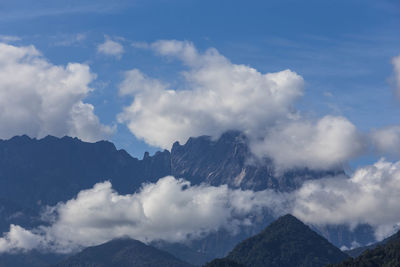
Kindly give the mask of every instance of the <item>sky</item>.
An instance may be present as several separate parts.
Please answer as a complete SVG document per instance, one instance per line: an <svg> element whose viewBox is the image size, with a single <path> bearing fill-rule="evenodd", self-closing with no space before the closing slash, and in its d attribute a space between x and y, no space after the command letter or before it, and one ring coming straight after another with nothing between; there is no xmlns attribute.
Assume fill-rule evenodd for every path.
<svg viewBox="0 0 400 267"><path fill-rule="evenodd" d="M129 129L130 118L122 122L117 118L133 101L135 94L121 95L120 88L126 77L126 72L136 69L146 76L169 84L171 88L182 90L190 86L183 76L182 71L197 69L173 55L162 56L149 45L161 40L174 40L191 43L201 54L213 47L232 64L248 66L263 74L279 72L287 69L301 76L304 81L301 91L302 96L296 99L294 106L305 117L311 120L321 118L327 115L346 117L362 133L399 123L400 105L393 90L396 82L392 61L400 52L400 35L398 31L400 24L400 5L395 1L209 1L102 1L18 1L3 1L0 5L0 33L2 41L17 47L34 46L44 60L53 66L66 66L73 62L86 65L90 68L85 86L80 95L65 92L73 103L82 102L86 116L98 117L99 123L92 122L92 128L83 130L77 125L65 125L62 132L58 123L27 134L41 136L47 133L57 135L70 134L90 141L104 138L110 140L133 155L141 158L145 150L153 153L161 148L169 148L169 143L164 145L159 142L144 141L140 134ZM353 167L370 161L372 155L364 155L350 158ZM11 130L1 137L24 133L21 127L10 126ZM207 134L216 135L221 132L209 132L188 131L193 135ZM141 124L135 128L144 127L153 130L150 125ZM184 143L185 135L176 139ZM96 131L103 134L96 135L88 131ZM149 99L147 104L151 105L154 100ZM94 110L89 112L87 103Z"/></svg>
<svg viewBox="0 0 400 267"><path fill-rule="evenodd" d="M27 230L15 224L0 239L0 252L40 247L60 252L68 252L82 246L97 244L124 234L146 242L161 236L164 240L182 242L188 237L197 238L221 228L234 232L240 227L249 225L248 218L267 209L277 216L290 212L308 224L345 224L351 228L366 223L374 227L376 240L380 240L399 229L400 141L400 2L388 0L226 1L193 0L145 1L14 0L0 2L0 139L25 134L38 139L50 134L61 137L67 134L91 142L106 139L140 159L145 151L155 152L160 149L170 149L173 142L178 141L183 144L191 136L209 135L216 139L227 130L240 130L248 136L251 151L258 158L269 157L274 161L276 172L298 167L320 170L345 167L348 175L309 181L291 193L274 192L267 190L257 192L206 185L193 186L178 177L165 177L156 182L144 185L141 191L122 196L113 190L110 182L100 183L80 192L75 198L45 210L49 225Z"/></svg>

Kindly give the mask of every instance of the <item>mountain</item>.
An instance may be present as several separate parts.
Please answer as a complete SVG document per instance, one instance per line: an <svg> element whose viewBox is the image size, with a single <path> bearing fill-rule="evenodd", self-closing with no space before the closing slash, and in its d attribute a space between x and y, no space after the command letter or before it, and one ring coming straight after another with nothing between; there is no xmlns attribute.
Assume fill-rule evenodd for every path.
<svg viewBox="0 0 400 267"><path fill-rule="evenodd" d="M225 259L216 259L206 264L206 267L245 267L245 265L241 264L240 264L229 259L223 258Z"/></svg>
<svg viewBox="0 0 400 267"><path fill-rule="evenodd" d="M255 159L250 150L247 137L243 133L236 131L228 131L222 135L219 139L215 140L208 136L193 137L189 138L185 145L180 145L177 141L173 146L171 152L171 174L177 177L182 177L190 181L194 184L205 182L211 185L217 185L226 184L233 188L251 189L256 191L268 188L283 191L290 191L297 188L306 180L320 178L344 173L343 170L317 171L306 169L302 169L290 170L281 174L276 174L274 170L274 166L271 160L265 159L262 161Z"/></svg>
<svg viewBox="0 0 400 267"><path fill-rule="evenodd" d="M170 151L166 150L157 152L152 156L145 152L143 159L132 158L126 151L117 149L111 142L103 141L92 143L83 142L76 138L67 137L59 138L50 136L40 139L31 138L27 136L17 136L7 140L0 140L0 232L8 232L10 224L16 224L29 229L45 223L41 220L40 213L42 209L73 198L79 191L90 188L96 183L110 180L114 189L121 194L136 192L144 182L155 182L160 178L170 175L188 180L193 184L207 183L215 186L225 184L232 188L259 190L269 188L279 191L290 191L299 187L305 180L316 179L331 175L343 174L343 170L315 171L304 169L298 169L276 174L271 160L265 159L261 161L254 159L250 152L246 136L236 131L228 131L215 140L208 136L192 137L183 145L176 142ZM200 240L195 240L182 249L180 244L164 244L157 247L182 258L199 264L216 257L223 257L239 242L265 228L273 219L271 215L265 213L251 226L243 228L241 232L234 236L223 230L215 232Z"/></svg>
<svg viewBox="0 0 400 267"><path fill-rule="evenodd" d="M60 254L47 253L43 253L34 250L29 252L15 253L4 253L0 254L0 267L42 267L49 266L56 263L60 261L66 257L66 255Z"/></svg>
<svg viewBox="0 0 400 267"><path fill-rule="evenodd" d="M394 235L385 240L385 242L381 243L372 249L368 249L356 258L352 258L345 261L339 264L335 265L329 265L332 267L357 267L370 266L389 267L400 266L400 231Z"/></svg>
<svg viewBox="0 0 400 267"><path fill-rule="evenodd" d="M4 141L0 141L0 198L6 199L26 208L37 210L40 205L54 205L60 201L65 201L75 196L80 190L92 187L95 183L107 180L111 180L115 189L122 193L131 193L145 181L155 181L159 178L170 174L169 161L169 152L160 152L152 157L141 160L132 157L123 150L117 150L112 143L105 141L94 143L83 142L78 139L69 137L59 138L48 136L40 140L32 139L27 136L20 136Z"/></svg>
<svg viewBox="0 0 400 267"><path fill-rule="evenodd" d="M92 143L83 142L76 138L67 137L59 138L48 136L42 139L29 138L27 135L14 137L8 140L0 140L0 206L4 208L7 214L0 221L0 231L7 231L10 223L20 224L25 227L33 227L29 222L37 222L33 218L47 205L54 205L61 201L66 201L76 196L79 191L90 188L96 183L108 180L112 182L113 188L121 194L131 193L139 189L143 182L155 182L160 178L170 175L188 180L193 184L198 184L204 182L214 185L228 184L230 187L257 190L271 188L281 191L290 191L301 185L304 180L321 178L328 175L332 175L343 171L314 172L306 169L288 172L280 175L274 175L272 163L267 158L264 162L250 163L251 154L247 145L248 139L239 132L231 131L224 134L216 141L207 136L191 138L183 146L175 142L170 153L166 150L156 153L151 157L147 152L142 159L133 158L125 150L117 150L113 144L107 141ZM29 218L25 219L17 216L19 214L27 214Z"/></svg>
<svg viewBox="0 0 400 267"><path fill-rule="evenodd" d="M129 267L133 266L138 267L190 267L191 265L180 260L168 253L147 245L139 241L131 239L116 239L100 245L99 246L89 247L85 249L81 252L53 266L54 267L88 267L86 266L95 267Z"/></svg>
<svg viewBox="0 0 400 267"><path fill-rule="evenodd" d="M344 252L349 255L353 258L355 258L361 255L364 251L371 250L372 250L379 246L382 246L388 243L388 242L395 241L399 238L399 234L395 234L393 235L388 237L381 241L365 246L363 246L349 250L345 251Z"/></svg>
<svg viewBox="0 0 400 267"><path fill-rule="evenodd" d="M146 152L142 160L131 157L125 150L117 150L112 143L105 141L93 143L83 142L76 138L67 137L59 138L48 136L42 139L32 139L27 136L19 136L6 140L0 140L0 198L6 199L26 208L36 209L41 205L53 205L60 201L65 201L75 196L80 190L92 187L95 183L111 179L114 188L120 193L131 193L139 188L143 182L156 182L159 178L169 175L186 179L195 184L204 182L214 185L228 184L231 188L239 188L257 190L272 188L282 191L289 191L295 189L308 179L315 179L343 172L339 170L321 172L304 169L292 171L279 175L275 175L273 165L269 160L257 163L250 163L251 155L249 150L247 138L239 132L231 131L224 134L216 141L207 136L203 136L189 139L185 145L174 144L171 151L156 152L152 157Z"/></svg>
<svg viewBox="0 0 400 267"><path fill-rule="evenodd" d="M239 243L228 255L225 259L247 266L267 266L271 267L286 266L297 267L295 266L311 267L324 266L330 263L337 263L345 260L348 256L312 230L292 215L286 215L281 217L270 225L262 232ZM210 263L207 267L213 266Z"/></svg>

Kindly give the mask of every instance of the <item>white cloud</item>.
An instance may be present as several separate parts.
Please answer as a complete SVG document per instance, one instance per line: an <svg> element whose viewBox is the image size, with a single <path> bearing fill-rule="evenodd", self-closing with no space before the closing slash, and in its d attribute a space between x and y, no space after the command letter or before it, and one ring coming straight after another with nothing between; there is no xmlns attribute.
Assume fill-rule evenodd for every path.
<svg viewBox="0 0 400 267"><path fill-rule="evenodd" d="M134 102L119 115L119 121L126 123L134 135L152 145L169 149L174 141L185 142L189 137L206 134L217 137L225 131L233 129L240 130L250 135L255 135L277 121L294 115L292 105L295 99L302 95L303 79L295 73L289 70L273 73L263 74L248 66L233 64L214 49L209 49L203 54L198 53L196 49L191 43L174 41L160 41L151 45L158 53L179 58L191 68L183 74L190 89L174 90L164 83L155 79L148 78L138 70L131 70L125 74L125 79L120 88L121 95L131 94L134 98Z"/></svg>
<svg viewBox="0 0 400 267"><path fill-rule="evenodd" d="M45 217L51 222L51 226L43 226L32 230L28 230L12 225L9 232L0 239L0 252L20 250L27 250L35 248L60 252L69 252L84 246L99 244L117 237L128 236L146 242L157 240L180 242L201 237L220 228L224 228L230 231L236 231L240 225L249 224L248 214L260 213L263 208L269 208L273 214L280 214L284 195L271 191L255 192L228 189L226 185L215 187L205 185L191 186L188 182L170 177L166 177L153 184L145 184L140 192L129 195L120 195L113 191L109 182L96 184L92 189L81 191L76 198L48 209Z"/></svg>
<svg viewBox="0 0 400 267"><path fill-rule="evenodd" d="M77 45L81 43L85 40L86 40L87 36L85 33L78 33L76 34L66 34L58 35L54 36L58 41L54 43L54 45L59 46L72 46Z"/></svg>
<svg viewBox="0 0 400 267"><path fill-rule="evenodd" d="M362 140L354 125L344 118L326 116L314 125L301 117L294 107L296 101L303 93L303 78L290 70L264 74L249 66L234 64L212 47L203 53L198 52L191 42L171 41L160 41L145 45L141 43L139 47L152 49L158 54L182 61L188 70L181 73L186 81L180 88L172 88L169 84L146 76L136 69L126 72L125 78L120 87L120 95L130 95L135 99L118 117L119 123L126 123L133 134L151 145L169 149L174 141L185 142L191 136L209 135L215 138L227 130L240 130L247 135L252 143L252 148L257 155L270 157L282 168L301 167L305 166L320 169L336 166L359 154L363 147Z"/></svg>
<svg viewBox="0 0 400 267"><path fill-rule="evenodd" d="M393 58L392 61L393 66L394 70L395 88L395 92L399 98L400 96L400 55L398 56Z"/></svg>
<svg viewBox="0 0 400 267"><path fill-rule="evenodd" d="M373 145L373 147L377 153L381 154L388 154L394 156L400 156L400 126L393 125L395 126L390 126L385 128L376 130L371 133L371 138Z"/></svg>
<svg viewBox="0 0 400 267"><path fill-rule="evenodd" d="M88 86L95 77L90 71L89 66L83 64L71 63L64 67L51 64L33 46L19 47L0 43L0 122L1 126L0 133L0 138L9 138L15 135L26 134L33 137L42 137L48 135L62 136L67 135L76 136L87 141L95 141L109 136L112 132L111 128L100 123L93 111L95 107L82 101L93 89Z"/></svg>
<svg viewBox="0 0 400 267"><path fill-rule="evenodd" d="M353 124L343 117L326 116L314 123L303 121L295 121L275 127L270 131L263 141L257 142L253 142L252 149L255 154L261 156L268 156L273 159L278 169L284 169L292 167L298 167L307 166L314 169L328 169L343 166L349 158L355 157L364 151L365 147L364 139Z"/></svg>
<svg viewBox="0 0 400 267"><path fill-rule="evenodd" d="M375 236L379 240L393 233L397 229L400 224L400 162L392 163L381 160L373 165L361 168L355 172L351 178L343 177L330 178L306 182L294 195L295 202L294 203L293 214L300 219L308 223L323 225L329 224L333 225L338 224L346 224L353 227L359 224L368 224L375 227Z"/></svg>
<svg viewBox="0 0 400 267"><path fill-rule="evenodd" d="M0 35L0 42L8 43L13 42L20 41L21 39L21 38L17 36L5 35Z"/></svg>
<svg viewBox="0 0 400 267"><path fill-rule="evenodd" d="M113 56L117 58L121 58L121 57L124 52L124 47L119 43L110 39L110 38L106 36L106 39L104 43L100 44L97 48L98 53L100 53L109 56Z"/></svg>
<svg viewBox="0 0 400 267"><path fill-rule="evenodd" d="M229 189L225 184L217 187L206 185L192 186L186 181L169 176L161 179L156 183L144 184L141 190L135 194L120 195L111 188L111 182L98 183L91 189L81 191L76 198L49 208L43 216L50 224L28 230L16 225L11 225L10 230L0 238L0 252L8 252L37 248L47 251L70 252L86 246L96 245L121 236L126 236L146 242L161 240L169 242L182 242L203 237L220 229L225 229L236 234L240 226L251 226L255 219L267 211L276 217L290 212L305 223L316 225L347 225L352 228L360 224L368 224L374 227L377 240L381 240L394 232L400 225L400 166L400 162L392 163L381 160L373 165L358 169L351 177L340 176L308 181L299 189L290 193L281 193L270 190L254 192L249 190Z"/></svg>

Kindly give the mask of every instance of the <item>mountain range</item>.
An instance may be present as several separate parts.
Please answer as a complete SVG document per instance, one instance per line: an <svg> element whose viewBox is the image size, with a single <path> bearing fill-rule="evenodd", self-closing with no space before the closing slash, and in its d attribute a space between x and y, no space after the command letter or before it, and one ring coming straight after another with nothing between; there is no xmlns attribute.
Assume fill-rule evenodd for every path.
<svg viewBox="0 0 400 267"><path fill-rule="evenodd" d="M219 267L223 266L232 267L250 267L265 266L276 267L280 266L303 267L321 267L333 263L339 263L350 257L330 243L296 218L289 214L279 218L261 232L241 242L223 259L216 259L207 264L205 267ZM126 267L130 266L141 267L155 267L159 266L190 267L191 265L180 260L166 252L145 244L139 241L127 238L122 238L113 240L97 246L89 247L78 253L52 266L55 267L84 267L88 266L93 267Z"/></svg>
<svg viewBox="0 0 400 267"><path fill-rule="evenodd" d="M37 139L26 136L17 136L7 140L0 140L0 231L7 232L11 223L28 229L44 224L40 215L42 209L73 198L82 190L92 188L94 184L107 180L111 181L114 189L121 194L130 194L140 189L143 183L154 182L163 177L170 175L188 180L194 185L204 183L216 186L226 184L231 188L251 189L255 191L269 189L284 192L289 192L301 186L304 181L333 175L344 174L344 170L336 169L325 171L315 171L307 169L295 169L276 174L272 161L268 159L259 160L253 157L248 145L248 140L244 134L236 131L228 131L215 140L208 136L192 137L184 144L174 143L171 150L158 151L153 156L146 152L141 160L133 157L124 150L118 150L111 142L103 141L92 143L84 142L76 138L66 137L60 138L49 136L42 139ZM223 257L240 241L259 232L275 219L267 212L251 226L234 235L224 230L218 231L198 240L194 240L187 244L175 244L160 242L151 245L170 253L181 259L199 265L216 257ZM343 237L351 237L351 233L344 228L318 229L336 245L349 244L353 238L344 239ZM367 236L362 231L360 237Z"/></svg>

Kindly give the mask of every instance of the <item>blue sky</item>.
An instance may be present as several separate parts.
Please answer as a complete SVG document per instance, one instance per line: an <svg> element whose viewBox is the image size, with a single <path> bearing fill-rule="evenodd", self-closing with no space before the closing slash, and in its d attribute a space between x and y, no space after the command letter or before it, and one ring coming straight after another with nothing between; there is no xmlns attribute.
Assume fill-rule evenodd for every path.
<svg viewBox="0 0 400 267"><path fill-rule="evenodd" d="M97 76L90 86L96 89L85 98L85 102L92 104L102 124L118 126L111 139L119 148L123 148L135 156L142 157L144 151L155 152L158 148L151 147L134 137L124 124L117 123L116 117L133 99L118 96L118 86L123 80L125 71L136 68L148 75L177 86L181 82L178 72L186 68L181 62L160 57L147 50L134 47L132 43L151 43L162 39L184 40L192 42L200 52L213 47L233 63L251 66L262 73L273 72L289 69L301 75L305 81L304 95L296 104L297 108L308 117L320 117L328 114L347 117L361 132L399 123L400 106L393 93L391 86L393 73L392 58L400 54L400 3L396 1L323 1L319 0L301 1L190 1L102 1L3 1L0 5L0 34L4 36L14 36L21 39L9 42L17 46L33 45L54 65L65 65L69 62L86 63ZM96 49L107 37L124 46L124 54L119 58L103 55ZM369 156L353 160L353 166L368 161Z"/></svg>

